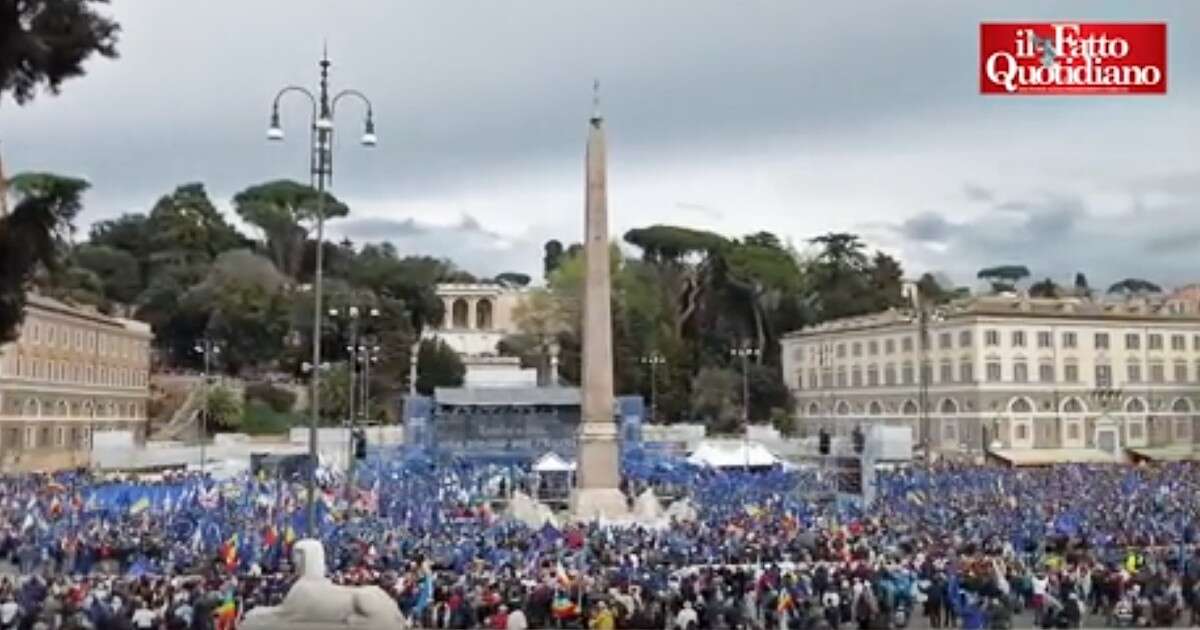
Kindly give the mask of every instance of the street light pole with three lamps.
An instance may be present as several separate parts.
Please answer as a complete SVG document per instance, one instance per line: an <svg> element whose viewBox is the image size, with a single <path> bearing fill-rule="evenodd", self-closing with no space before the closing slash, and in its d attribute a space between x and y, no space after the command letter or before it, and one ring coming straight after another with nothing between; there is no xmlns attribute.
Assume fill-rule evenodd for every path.
<svg viewBox="0 0 1200 630"><path fill-rule="evenodd" d="M313 359L311 365L321 365L322 293L324 221L324 208L327 184L331 184L333 172L333 122L337 104L344 97L354 97L366 106L365 127L361 141L364 146L373 147L377 142L373 118L373 110L370 100L358 90L348 89L339 92L330 98L328 86L328 73L331 63L326 52L319 63L320 69L319 91L316 95L305 87L293 85L286 86L277 93L273 102L267 139L280 142L285 136L280 125L279 104L284 94L297 93L306 96L312 106L312 118L310 126L310 177L317 193L315 213L317 246L315 259L314 292ZM306 530L309 537L316 536L316 470L318 455L317 441L319 418L320 370L312 370L311 395L311 414L309 430L309 468L307 480L306 515Z"/></svg>
<svg viewBox="0 0 1200 630"><path fill-rule="evenodd" d="M204 476L206 465L206 443L208 436L208 420L210 413L209 406L211 398L211 382L210 371L213 357L220 354L220 347L212 339L204 338L195 345L193 350L203 356L203 373L204 385L203 392L204 398L200 415L199 446L200 474Z"/></svg>
<svg viewBox="0 0 1200 630"><path fill-rule="evenodd" d="M640 359L641 364L650 365L650 383L651 387L650 398L650 412L649 416L651 424L657 420L657 377L656 379L657 366L662 365L665 361L664 357L656 352L652 352L651 354Z"/></svg>

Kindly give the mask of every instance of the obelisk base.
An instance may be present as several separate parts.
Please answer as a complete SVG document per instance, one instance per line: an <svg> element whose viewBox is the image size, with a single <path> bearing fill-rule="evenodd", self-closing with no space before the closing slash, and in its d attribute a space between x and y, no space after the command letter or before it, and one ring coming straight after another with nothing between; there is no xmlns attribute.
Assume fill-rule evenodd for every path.
<svg viewBox="0 0 1200 630"><path fill-rule="evenodd" d="M626 519L631 515L626 498L620 491L619 452L615 423L609 422L584 423L578 437L578 468L576 476L577 485L571 496L571 517L576 520L615 519Z"/></svg>

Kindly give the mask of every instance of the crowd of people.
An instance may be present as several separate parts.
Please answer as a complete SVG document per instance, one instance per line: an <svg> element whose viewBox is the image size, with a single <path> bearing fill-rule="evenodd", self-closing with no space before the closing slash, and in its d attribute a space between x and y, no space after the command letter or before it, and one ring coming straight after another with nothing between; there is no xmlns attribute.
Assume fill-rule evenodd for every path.
<svg viewBox="0 0 1200 630"><path fill-rule="evenodd" d="M315 526L328 556L330 576L339 583L380 586L418 628L886 628L908 625L972 628L1021 626L1076 627L1086 623L1153 626L1200 622L1200 557L1195 549L1200 508L1200 465L1066 466L1028 470L982 467L918 467L880 475L876 500L866 508L811 491L824 485L817 470L715 471L664 458L625 461L624 485L631 496L647 487L690 503L692 519L642 524L532 524L505 517L503 500L521 483L511 467L397 455L376 457L359 469L354 485L328 477L320 490ZM0 556L12 565L0 584L0 630L20 628L234 628L246 610L280 603L293 579L290 550L307 526L302 481L246 476L223 481L191 475L113 480L82 473L0 479Z"/></svg>

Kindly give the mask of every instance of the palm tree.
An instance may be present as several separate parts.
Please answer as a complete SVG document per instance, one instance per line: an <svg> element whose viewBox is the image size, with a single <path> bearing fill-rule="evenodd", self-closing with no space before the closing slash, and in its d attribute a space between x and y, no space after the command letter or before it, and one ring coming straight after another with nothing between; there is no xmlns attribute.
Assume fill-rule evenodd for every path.
<svg viewBox="0 0 1200 630"><path fill-rule="evenodd" d="M54 269L64 236L72 229L72 222L81 207L81 193L89 187L87 181L43 173L17 175L6 183L17 201L11 213L0 217L0 342L12 341L24 316L25 293L36 272L41 268Z"/></svg>

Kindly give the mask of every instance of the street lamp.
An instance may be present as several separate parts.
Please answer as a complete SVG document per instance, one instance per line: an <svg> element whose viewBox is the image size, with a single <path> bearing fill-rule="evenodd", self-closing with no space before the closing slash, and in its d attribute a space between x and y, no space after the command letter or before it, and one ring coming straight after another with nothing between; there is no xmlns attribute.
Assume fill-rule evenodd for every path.
<svg viewBox="0 0 1200 630"><path fill-rule="evenodd" d="M910 320L918 326L918 387L919 421L922 444L927 461L933 461L933 441L931 435L929 408L929 382L931 367L927 368L930 341L929 326L930 322L942 322L945 316L940 312L931 312L922 300L919 285L914 282L907 282L902 287L903 296L911 300L914 315Z"/></svg>
<svg viewBox="0 0 1200 630"><path fill-rule="evenodd" d="M326 52L319 63L320 71L319 91L316 95L305 87L292 85L282 88L276 95L273 101L267 138L272 141L283 141L284 133L280 124L279 105L281 98L290 92L305 95L313 107L310 128L310 178L317 192L315 213L317 236L314 281L313 359L310 365L321 365L321 341L324 211L326 185L332 182L333 168L333 121L337 104L343 97L352 97L361 101L366 107L364 131L361 141L364 146L371 147L377 145L371 101L363 94L353 89L342 90L330 98L328 86L328 73L331 63ZM311 462L307 480L306 517L307 536L315 537L317 533L316 520L316 463L318 453L319 395L320 370L312 370L311 416L309 430L309 451Z"/></svg>
<svg viewBox="0 0 1200 630"><path fill-rule="evenodd" d="M758 355L759 350L751 342L747 341L731 350L732 355L741 358L742 368L743 403L742 416L744 435L744 446L745 465L747 472L749 469L749 418L750 408L748 374L749 359Z"/></svg>
<svg viewBox="0 0 1200 630"><path fill-rule="evenodd" d="M210 395L210 370L212 359L220 354L220 348L212 339L204 338L193 347L194 351L202 355L203 359L204 397L203 406L201 412L200 443L200 474L204 476L206 464L206 442L207 438Z"/></svg>
<svg viewBox="0 0 1200 630"><path fill-rule="evenodd" d="M349 354L348 363L349 368L348 407L346 419L347 435L347 470L348 480L352 483L354 468L354 444L353 435L355 416L355 401L357 394L355 383L359 351L358 336L358 325L360 318L367 317L374 319L380 317L380 311L376 308L361 308L354 305L343 309L331 308L327 313L332 320L344 317L349 320L350 328L350 343L346 348Z"/></svg>
<svg viewBox="0 0 1200 630"><path fill-rule="evenodd" d="M654 352L648 356L639 359L642 364L650 366L651 393L650 402L650 418L651 422L656 421L657 417L656 411L657 385L656 372L657 366L665 363L665 359L656 352Z"/></svg>

